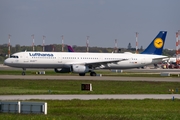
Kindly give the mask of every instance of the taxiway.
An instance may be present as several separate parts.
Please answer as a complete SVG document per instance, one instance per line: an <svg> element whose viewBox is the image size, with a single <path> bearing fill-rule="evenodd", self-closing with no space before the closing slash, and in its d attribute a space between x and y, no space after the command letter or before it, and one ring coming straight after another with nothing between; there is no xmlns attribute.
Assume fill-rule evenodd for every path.
<svg viewBox="0 0 180 120"><path fill-rule="evenodd" d="M155 94L130 94L126 95L128 94L123 95L123 94L114 95L110 94L105 94L107 95L2 95L0 96L0 100L34 100L32 99L38 100L36 99L45 100L71 100L76 99L83 100L87 100L104 99L180 99L180 95L178 94L157 94L159 95Z"/></svg>
<svg viewBox="0 0 180 120"><path fill-rule="evenodd" d="M56 76L40 75L24 75L26 76L18 75L0 75L0 79L16 79L33 80L41 80L39 79L44 80L42 79L47 80L102 80L119 81L155 81L159 82L157 81L166 82L180 82L180 78L166 77L118 77L100 76L102 77L98 76L94 77L90 76Z"/></svg>

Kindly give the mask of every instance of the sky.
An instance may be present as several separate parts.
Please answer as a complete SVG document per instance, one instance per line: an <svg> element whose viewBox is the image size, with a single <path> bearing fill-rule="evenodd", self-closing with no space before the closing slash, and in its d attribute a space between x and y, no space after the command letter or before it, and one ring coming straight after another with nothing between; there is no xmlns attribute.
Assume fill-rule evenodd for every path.
<svg viewBox="0 0 180 120"><path fill-rule="evenodd" d="M42 45L43 41L43 36L45 36L45 45L52 44L62 44L62 34L64 37L64 44L82 46L86 46L86 40L89 35L89 47L109 47L113 48L115 45L115 39L117 39L117 46L120 48L127 48L129 42L135 49L136 41L136 32L138 32L138 49L141 45L145 49L149 44L155 37L159 31L167 31L167 35L165 44L164 48L171 49L175 49L176 35L175 33L180 29L180 0L0 0L0 44L8 44L9 39L7 35L11 35L10 39L10 43L13 47L17 44L31 46L32 44L32 35L34 35L35 45Z"/></svg>

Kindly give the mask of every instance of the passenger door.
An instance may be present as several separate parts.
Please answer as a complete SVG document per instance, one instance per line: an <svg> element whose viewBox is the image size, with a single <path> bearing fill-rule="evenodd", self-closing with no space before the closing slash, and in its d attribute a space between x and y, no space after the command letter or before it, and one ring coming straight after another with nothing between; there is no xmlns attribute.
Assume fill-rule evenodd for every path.
<svg viewBox="0 0 180 120"><path fill-rule="evenodd" d="M24 55L24 63L29 63L29 60L28 53L25 52Z"/></svg>
<svg viewBox="0 0 180 120"><path fill-rule="evenodd" d="M58 59L58 63L62 63L62 58L59 54Z"/></svg>

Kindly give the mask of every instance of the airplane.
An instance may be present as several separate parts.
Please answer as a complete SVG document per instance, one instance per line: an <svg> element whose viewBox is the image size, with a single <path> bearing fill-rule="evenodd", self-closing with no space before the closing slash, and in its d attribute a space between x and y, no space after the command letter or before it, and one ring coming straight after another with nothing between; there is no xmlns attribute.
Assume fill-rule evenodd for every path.
<svg viewBox="0 0 180 120"><path fill-rule="evenodd" d="M176 57L171 57L163 59L163 63L174 64L176 64Z"/></svg>
<svg viewBox="0 0 180 120"><path fill-rule="evenodd" d="M166 58L161 60L163 61L161 62L175 63L176 63L176 58ZM66 45L68 50L68 52L75 52L75 51L70 45ZM124 54L132 54L132 52L124 52ZM146 54L152 54L152 52L147 52L146 50ZM159 66L156 64L154 64L155 69L157 67ZM139 54L145 54L145 51L144 51ZM141 67L141 68L145 68L143 67L145 66ZM151 49L151 48L147 48L150 49ZM162 52L158 52L160 53ZM152 48L152 49L153 49L154 48ZM161 54L159 54L159 55L160 55ZM138 68L139 68L139 67L138 66Z"/></svg>
<svg viewBox="0 0 180 120"><path fill-rule="evenodd" d="M161 54L164 46L167 31L160 31L159 33L150 44L142 53L143 54L135 54L113 53L94 53L72 52L46 52L28 51L15 53L10 56L10 58L7 58L4 62L5 65L12 67L23 68L22 75L25 75L26 69L27 68L52 68L57 73L70 73L68 72L78 73L80 77L81 76L85 76L86 73L90 72L90 76L96 76L96 72L93 70L102 69L127 69L141 67L152 64L161 62L162 60L163 59L168 57Z"/></svg>
<svg viewBox="0 0 180 120"><path fill-rule="evenodd" d="M68 49L68 52L75 52L73 48L69 45L66 45Z"/></svg>
<svg viewBox="0 0 180 120"><path fill-rule="evenodd" d="M168 63L172 64L176 64L176 59L178 58L174 57L170 57L168 61Z"/></svg>

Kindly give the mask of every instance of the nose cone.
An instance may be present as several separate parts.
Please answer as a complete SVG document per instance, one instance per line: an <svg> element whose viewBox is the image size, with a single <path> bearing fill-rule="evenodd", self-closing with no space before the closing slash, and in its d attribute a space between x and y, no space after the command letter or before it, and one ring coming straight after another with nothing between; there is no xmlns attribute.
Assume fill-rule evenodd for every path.
<svg viewBox="0 0 180 120"><path fill-rule="evenodd" d="M10 61L8 57L5 61L4 59L4 65L9 65Z"/></svg>

